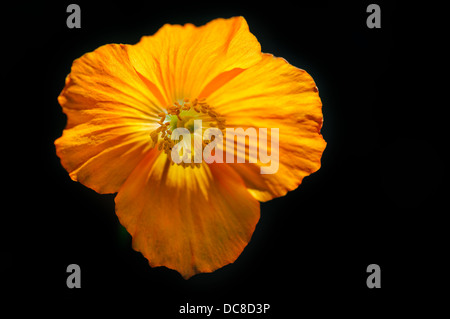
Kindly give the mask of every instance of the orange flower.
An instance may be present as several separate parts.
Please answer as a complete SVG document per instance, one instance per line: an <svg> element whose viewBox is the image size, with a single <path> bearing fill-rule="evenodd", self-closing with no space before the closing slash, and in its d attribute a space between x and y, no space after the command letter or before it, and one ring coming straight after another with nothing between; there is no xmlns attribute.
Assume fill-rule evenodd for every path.
<svg viewBox="0 0 450 319"><path fill-rule="evenodd" d="M100 193L118 193L115 199L117 216L133 238L133 248L145 255L152 267L163 266L177 270L186 279L198 273L210 272L235 261L250 240L260 214L259 202L281 196L298 187L304 177L319 169L321 156L326 144L320 133L322 122L321 102L313 79L304 71L289 64L283 59L262 53L257 39L251 34L243 16L229 19L216 19L201 27L191 25L164 25L154 36L144 36L137 45L107 44L75 60L58 100L68 119L63 135L55 141L57 154L71 178ZM226 128L279 128L279 165L276 174L261 174L260 169L265 164L259 159L250 163L249 146L245 150L246 163L198 163L174 165L170 155L174 145L171 135L174 128L185 127L193 135L192 120L201 119L204 126L216 127L225 133ZM268 152L277 152L274 147L257 144Z"/></svg>

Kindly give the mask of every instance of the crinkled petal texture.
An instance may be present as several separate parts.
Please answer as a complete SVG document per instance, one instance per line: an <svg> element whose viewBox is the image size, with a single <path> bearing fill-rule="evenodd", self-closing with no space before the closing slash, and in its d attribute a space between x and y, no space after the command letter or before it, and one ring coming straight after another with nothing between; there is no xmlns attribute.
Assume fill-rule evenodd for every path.
<svg viewBox="0 0 450 319"><path fill-rule="evenodd" d="M78 181L100 193L118 193L116 197L116 213L133 238L133 247L144 255L152 266L165 266L179 271L185 279L202 272L210 272L234 261L248 244L259 218L259 202L283 195L299 185L303 177L318 169L325 144L320 134L322 122L321 104L314 81L306 72L270 55L262 54L259 43L250 32L244 18L237 17L229 19L216 19L201 27L190 25L165 25L153 36L143 37L137 45L106 45L75 60L65 86L58 99L68 119L63 135L55 141L57 155L73 180ZM259 169L265 165L258 160L255 164L202 164L200 168L185 168L170 164L165 154L152 147L150 133L158 127L159 113L172 103L183 99L204 97L217 112L224 116L228 127L279 128L279 152L268 142L263 151L280 154L278 173L262 175Z"/></svg>
<svg viewBox="0 0 450 319"><path fill-rule="evenodd" d="M118 191L125 180L150 148L149 133L158 127L158 113L162 112L166 106L186 97L199 97L204 90L209 91L221 85L261 59L260 45L254 36L250 33L245 19L240 16L229 19L217 19L199 28L189 24L184 26L174 25L165 25L155 35L144 37L137 45L106 45L75 60L65 86L58 99L69 120L62 136L55 143L57 152L62 164L73 180L78 181L100 193L113 193Z"/></svg>
<svg viewBox="0 0 450 319"><path fill-rule="evenodd" d="M133 238L133 247L147 257L151 266L165 266L181 273L186 279L197 273L210 272L235 261L249 241L259 218L259 202L250 195L241 177L229 167L218 164L209 165L203 164L200 169L186 169L180 166L170 166L165 155L149 153L148 157L139 164L127 180L116 197L116 212L121 222L127 229Z"/></svg>
<svg viewBox="0 0 450 319"><path fill-rule="evenodd" d="M263 136L258 135L258 154L272 154L275 162L277 156L279 163L262 163L258 158L255 164L249 164L249 148L246 152L246 164L229 164L244 180L247 187L254 197L262 202L281 196L298 187L304 177L318 170L321 164L320 160L326 144L320 132L323 120L321 106L322 106L315 83L308 73L291 65L281 58L276 58L269 54L263 54L262 60L250 68L241 73L213 92L208 98L209 103L214 106L216 111L225 117L229 128L255 128L258 133L260 128L267 128L267 139ZM278 142L278 150L271 145L272 138L270 132L272 128L278 128L279 135ZM275 174L261 174L261 167L272 165L278 169ZM224 153L230 149L223 149ZM245 135L245 132L236 136Z"/></svg>
<svg viewBox="0 0 450 319"><path fill-rule="evenodd" d="M68 118L67 126L60 138L55 141L56 150L63 166L69 173L73 180L78 181L100 193L116 193L125 180L150 148L149 140L149 131L157 128L157 114L163 110L154 94L135 72L130 62L124 45L111 44L103 46L92 52L84 55L73 63L71 72L66 79L66 84L58 99Z"/></svg>
<svg viewBox="0 0 450 319"><path fill-rule="evenodd" d="M259 42L249 31L248 25L242 16L229 19L216 19L201 27L196 27L191 24L181 25L164 25L154 36L144 36L137 45L128 47L128 53L137 73L155 86L161 94L160 99L167 105L184 98L195 98L204 96L244 70L258 62L261 58L261 50Z"/></svg>

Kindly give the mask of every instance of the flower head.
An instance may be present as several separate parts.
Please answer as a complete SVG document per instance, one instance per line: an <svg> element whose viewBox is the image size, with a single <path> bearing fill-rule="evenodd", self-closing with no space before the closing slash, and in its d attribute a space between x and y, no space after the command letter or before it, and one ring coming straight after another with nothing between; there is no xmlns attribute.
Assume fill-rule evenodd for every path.
<svg viewBox="0 0 450 319"><path fill-rule="evenodd" d="M210 272L235 261L250 240L260 214L259 202L281 196L298 187L304 177L319 169L321 156L326 144L320 133L322 122L321 102L313 79L306 72L291 65L284 60L261 52L260 44L251 33L243 16L229 19L216 19L201 27L191 25L164 25L154 36L145 36L135 45L107 44L75 60L58 100L68 120L62 136L55 141L57 154L71 178L100 193L115 193L116 214L133 238L133 248L139 251L148 259L151 266L164 266L179 271L185 279L202 272ZM230 148L214 139L217 134L194 144L195 136L204 137L208 128L215 128L226 137L230 129L236 129L237 140L252 128L259 129L257 138L242 148L241 156L235 154L234 139ZM252 146L257 146L260 152L275 154L279 157L275 174L261 174L261 168L267 165L261 156L252 155ZM212 157L222 152L235 161L211 161L203 156L215 140ZM271 128L277 128L277 148L271 142ZM174 137L180 128L185 134L179 143ZM173 160L174 153L183 158L180 163ZM199 120L203 124L200 130L195 129ZM187 146L180 150L177 145Z"/></svg>

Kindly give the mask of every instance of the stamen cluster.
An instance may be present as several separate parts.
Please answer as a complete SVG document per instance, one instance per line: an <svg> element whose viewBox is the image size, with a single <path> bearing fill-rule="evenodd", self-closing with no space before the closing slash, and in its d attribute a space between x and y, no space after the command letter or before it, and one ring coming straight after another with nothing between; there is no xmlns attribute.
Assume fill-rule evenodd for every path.
<svg viewBox="0 0 450 319"><path fill-rule="evenodd" d="M226 127L224 118L222 117L207 103L205 98L196 99L196 98L191 101L189 98L185 98L182 104L175 102L167 107L167 112L162 112L157 115L161 118L157 123L161 126L149 134L152 140L152 147L156 147L158 143L158 150L166 153L168 158L171 162L172 165L176 163L172 160L171 154L172 150L176 143L171 137L172 133L170 127L172 123L166 120L168 115L175 116L177 117L177 127L183 127L178 123L184 123L183 113L193 110L198 114L198 118L207 123L209 127L213 127L218 128L224 137ZM185 167L201 167L201 163L194 163L194 155L192 152L190 163L185 163L185 159L176 164ZM202 139L202 153L205 146L215 139L212 135L211 141ZM189 156L188 154L183 154L184 157Z"/></svg>

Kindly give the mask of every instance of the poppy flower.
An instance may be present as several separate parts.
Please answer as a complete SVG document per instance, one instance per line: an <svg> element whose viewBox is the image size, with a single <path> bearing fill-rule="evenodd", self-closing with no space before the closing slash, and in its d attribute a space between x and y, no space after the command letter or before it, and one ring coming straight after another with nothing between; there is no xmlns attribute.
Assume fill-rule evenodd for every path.
<svg viewBox="0 0 450 319"><path fill-rule="evenodd" d="M320 132L322 121L321 101L314 81L307 72L291 65L283 59L261 52L260 44L251 32L244 17L234 17L229 19L216 19L203 26L165 24L155 35L143 37L136 45L107 44L75 60L58 100L67 118L67 124L61 137L55 141L57 154L72 180L77 181L99 193L117 193L115 198L116 212L120 222L132 236L132 247L146 257L151 267L164 266L176 270L186 279L198 273L211 272L235 261L249 242L260 217L260 203L283 195L299 186L303 178L319 169L321 157L326 144ZM265 164L259 157L250 161L249 144L245 149L245 162L174 163L170 155L175 141L170 137L175 128L184 127L193 135L192 121L201 119L204 127L215 127L224 132L229 128L277 128L279 135L278 149L258 139L257 146L267 153L276 152L279 157L277 171L272 174L260 174Z"/></svg>

